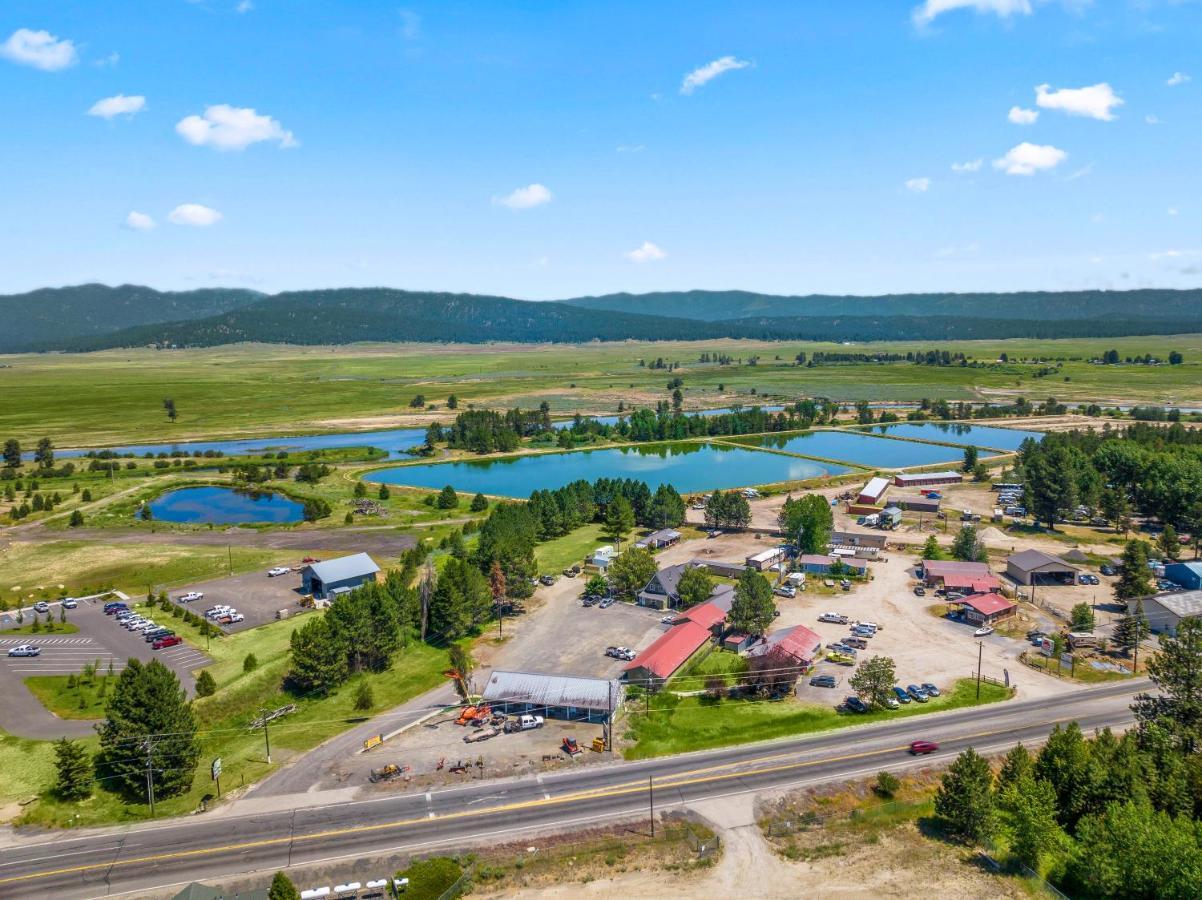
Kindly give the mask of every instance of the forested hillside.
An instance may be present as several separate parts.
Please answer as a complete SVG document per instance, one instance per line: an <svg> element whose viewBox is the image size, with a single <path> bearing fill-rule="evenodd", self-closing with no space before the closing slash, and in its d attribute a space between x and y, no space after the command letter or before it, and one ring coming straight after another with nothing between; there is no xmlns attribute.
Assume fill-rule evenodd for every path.
<svg viewBox="0 0 1202 900"><path fill-rule="evenodd" d="M316 345L361 342L560 342L735 339L849 341L1104 337L1202 332L1202 292L1155 291L966 295L916 295L870 298L786 298L735 292L682 292L537 303L493 296L373 288L286 292L269 296L248 291L214 289L171 294L137 286L85 285L0 297L0 310L8 327L0 330L0 352L51 350L83 351L144 345L207 346L246 342Z"/></svg>

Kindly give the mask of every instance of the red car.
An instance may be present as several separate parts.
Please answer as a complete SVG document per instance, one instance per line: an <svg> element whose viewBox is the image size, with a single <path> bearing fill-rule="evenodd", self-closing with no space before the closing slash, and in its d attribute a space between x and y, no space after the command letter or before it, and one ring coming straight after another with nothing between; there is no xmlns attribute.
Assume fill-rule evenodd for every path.
<svg viewBox="0 0 1202 900"><path fill-rule="evenodd" d="M183 643L182 638L176 635L172 635L155 640L152 644L152 649L159 650L175 646Z"/></svg>
<svg viewBox="0 0 1202 900"><path fill-rule="evenodd" d="M932 741L920 740L912 741L909 747L909 751L911 755L924 755L939 751L939 744Z"/></svg>

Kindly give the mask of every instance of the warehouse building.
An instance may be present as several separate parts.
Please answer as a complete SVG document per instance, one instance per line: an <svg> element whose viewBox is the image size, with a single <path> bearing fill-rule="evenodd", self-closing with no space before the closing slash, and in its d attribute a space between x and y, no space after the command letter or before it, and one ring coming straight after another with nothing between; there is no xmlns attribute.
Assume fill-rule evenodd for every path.
<svg viewBox="0 0 1202 900"><path fill-rule="evenodd" d="M613 710L620 708L624 694L622 682L593 678L493 670L482 693L482 699L496 710L509 714L530 714L570 721L607 722Z"/></svg>
<svg viewBox="0 0 1202 900"><path fill-rule="evenodd" d="M333 600L342 595L347 594L366 583L377 581L380 568L367 553L361 553L332 560L308 564L302 571L302 592L311 595L316 599Z"/></svg>
<svg viewBox="0 0 1202 900"><path fill-rule="evenodd" d="M671 627L631 661L624 669L624 677L628 683L640 685L651 691L659 690L684 664L691 656L711 639L711 631L697 622L686 619Z"/></svg>
<svg viewBox="0 0 1202 900"><path fill-rule="evenodd" d="M1150 627L1153 632L1175 635L1182 620L1202 616L1202 589L1142 598L1143 611ZM1139 601L1133 600L1128 602L1128 613L1135 615Z"/></svg>
<svg viewBox="0 0 1202 900"><path fill-rule="evenodd" d="M954 582L956 587L969 586L976 582L984 583L993 577L987 563L939 560L924 560L921 564L920 575L927 587L940 587L953 588L949 581Z"/></svg>
<svg viewBox="0 0 1202 900"><path fill-rule="evenodd" d="M878 505L881 501L887 490L890 484L887 478L877 476L871 479L860 492L857 498L857 503L869 505Z"/></svg>
<svg viewBox="0 0 1202 900"><path fill-rule="evenodd" d="M897 473L894 477L894 485L908 488L955 484L962 483L963 477L961 473L949 470L937 472Z"/></svg>
<svg viewBox="0 0 1202 900"><path fill-rule="evenodd" d="M1171 563L1165 566L1165 578L1182 588L1188 590L1197 590L1202 589L1202 561L1183 562Z"/></svg>
<svg viewBox="0 0 1202 900"><path fill-rule="evenodd" d="M941 508L941 499L917 495L908 495L910 496L895 497L892 502L901 509L906 511L930 514L937 514Z"/></svg>
<svg viewBox="0 0 1202 900"><path fill-rule="evenodd" d="M785 550L780 547L774 547L748 556L745 561L746 567L759 571L763 571L769 569L776 564L784 560L786 556Z"/></svg>
<svg viewBox="0 0 1202 900"><path fill-rule="evenodd" d="M1009 556L1006 563L1006 575L1020 585L1074 585L1079 569L1057 557L1032 548Z"/></svg>

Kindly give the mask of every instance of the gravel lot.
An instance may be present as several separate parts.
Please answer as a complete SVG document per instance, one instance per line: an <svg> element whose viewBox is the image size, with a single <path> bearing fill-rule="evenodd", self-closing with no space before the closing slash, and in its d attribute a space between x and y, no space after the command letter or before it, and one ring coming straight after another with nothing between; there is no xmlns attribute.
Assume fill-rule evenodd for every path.
<svg viewBox="0 0 1202 900"><path fill-rule="evenodd" d="M174 601L189 591L198 591L204 594L204 599L187 604L191 610L201 616L206 609L222 604L232 606L245 617L244 621L222 628L229 633L243 631L275 620L276 612L287 608L291 617L307 611L300 604L300 577L298 573L269 578L265 571L253 573L208 581L171 591L169 595Z"/></svg>

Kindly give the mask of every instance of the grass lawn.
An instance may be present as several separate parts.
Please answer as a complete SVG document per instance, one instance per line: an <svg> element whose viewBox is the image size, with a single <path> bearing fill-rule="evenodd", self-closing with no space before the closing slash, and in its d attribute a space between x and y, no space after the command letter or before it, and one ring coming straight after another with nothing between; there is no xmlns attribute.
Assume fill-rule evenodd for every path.
<svg viewBox="0 0 1202 900"><path fill-rule="evenodd" d="M543 573L559 574L562 570L575 564L583 564L585 556L598 547L610 542L601 534L603 525L599 524L587 524L563 536L538 545L535 550L539 571Z"/></svg>
<svg viewBox="0 0 1202 900"><path fill-rule="evenodd" d="M734 684L736 677L746 672L748 668L747 659L737 654L720 650L711 650L704 652L711 646L707 644L686 663L674 679L681 679L679 689L689 691L704 689L706 677L714 675L721 676L727 686ZM669 689L673 688L674 684L669 684Z"/></svg>
<svg viewBox="0 0 1202 900"><path fill-rule="evenodd" d="M103 719L108 690L113 686L107 683L107 676L102 673L88 683L77 676L54 675L50 676L32 676L24 679L25 684L44 706L61 719ZM68 687L68 679L74 681L74 686Z"/></svg>
<svg viewBox="0 0 1202 900"><path fill-rule="evenodd" d="M645 758L822 731L859 724L977 705L975 680L961 679L953 690L925 704L912 703L895 710L879 710L860 715L838 712L829 706L799 703L795 700L771 701L723 700L715 702L703 697L676 698L668 695L653 696L649 713L641 711L637 702L632 703L629 733L635 743L622 754L627 758ZM986 683L981 686L981 704L1006 700L1012 694L1008 689Z"/></svg>
<svg viewBox="0 0 1202 900"><path fill-rule="evenodd" d="M181 544L94 543L81 541L15 542L0 555L0 595L39 598L62 593L81 595L98 589L117 588L135 594L144 594L150 585L161 588L192 583L229 574L230 552L225 546L186 545L186 536L181 536ZM282 551L233 546L232 551L234 573L253 571L278 559Z"/></svg>
<svg viewBox="0 0 1202 900"><path fill-rule="evenodd" d="M61 635L77 633L79 630L78 626L69 621L65 622L53 621L51 629L44 621L37 632L33 631L33 623L27 614L25 624L12 628L0 630L0 635L10 636L40 634L45 635L57 634Z"/></svg>
<svg viewBox="0 0 1202 900"><path fill-rule="evenodd" d="M13 812L5 809L10 804L29 799L52 786L55 776L53 744L47 741L30 740L14 736L0 730L0 811Z"/></svg>

